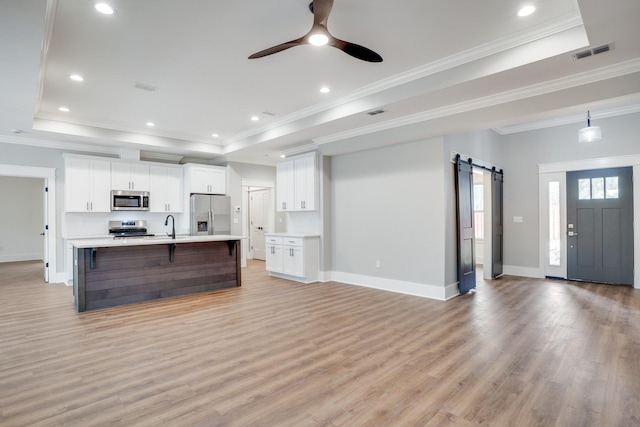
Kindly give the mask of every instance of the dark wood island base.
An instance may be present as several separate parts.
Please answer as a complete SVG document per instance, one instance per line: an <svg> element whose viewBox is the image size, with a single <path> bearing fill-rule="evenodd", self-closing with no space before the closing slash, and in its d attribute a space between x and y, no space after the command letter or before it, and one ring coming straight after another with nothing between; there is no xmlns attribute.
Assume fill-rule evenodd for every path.
<svg viewBox="0 0 640 427"><path fill-rule="evenodd" d="M227 241L217 241L162 243L150 245L138 245L74 248L74 302L78 312L182 295L212 291L241 286L241 255L239 239Z"/></svg>

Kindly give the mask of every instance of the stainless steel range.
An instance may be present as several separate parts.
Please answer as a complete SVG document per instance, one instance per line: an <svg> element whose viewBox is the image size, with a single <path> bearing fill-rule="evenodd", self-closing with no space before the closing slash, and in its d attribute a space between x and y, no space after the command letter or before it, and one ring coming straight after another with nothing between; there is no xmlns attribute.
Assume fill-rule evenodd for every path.
<svg viewBox="0 0 640 427"><path fill-rule="evenodd" d="M128 220L126 221L109 221L109 235L115 238L121 238L142 237L155 236L147 232L147 222L143 220Z"/></svg>

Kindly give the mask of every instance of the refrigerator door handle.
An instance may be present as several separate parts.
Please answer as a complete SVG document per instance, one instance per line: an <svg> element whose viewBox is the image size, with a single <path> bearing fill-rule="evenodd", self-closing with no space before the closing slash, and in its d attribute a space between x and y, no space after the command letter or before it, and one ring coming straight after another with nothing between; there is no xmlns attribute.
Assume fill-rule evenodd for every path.
<svg viewBox="0 0 640 427"><path fill-rule="evenodd" d="M208 230L208 234L211 235L215 234L214 233L214 221L215 217L214 213L212 209L210 209L209 212L209 222L210 226Z"/></svg>

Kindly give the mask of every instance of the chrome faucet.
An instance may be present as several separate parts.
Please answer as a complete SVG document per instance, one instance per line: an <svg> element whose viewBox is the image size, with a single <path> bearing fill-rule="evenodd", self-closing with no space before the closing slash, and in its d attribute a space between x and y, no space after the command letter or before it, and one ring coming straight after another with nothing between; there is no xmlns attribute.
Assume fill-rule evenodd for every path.
<svg viewBox="0 0 640 427"><path fill-rule="evenodd" d="M174 239L176 238L175 231L175 218L171 214L166 217L164 225L167 226L170 217L172 220L172 230L171 234L167 233L167 235Z"/></svg>

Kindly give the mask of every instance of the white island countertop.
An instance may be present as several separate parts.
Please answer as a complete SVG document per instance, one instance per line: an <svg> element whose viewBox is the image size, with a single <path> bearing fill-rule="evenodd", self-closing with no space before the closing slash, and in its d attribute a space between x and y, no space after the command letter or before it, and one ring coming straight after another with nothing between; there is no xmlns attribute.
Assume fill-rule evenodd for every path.
<svg viewBox="0 0 640 427"><path fill-rule="evenodd" d="M298 233L278 232L275 232L271 233L266 233L263 235L267 236L284 237L301 238L305 238L320 237L320 234L314 233Z"/></svg>
<svg viewBox="0 0 640 427"><path fill-rule="evenodd" d="M80 239L75 240L71 238L68 242L77 248L110 247L133 246L178 243L210 242L221 241L233 241L247 239L243 236L233 235L205 235L199 236L179 235L174 239L168 236L137 237L125 238L112 238Z"/></svg>

